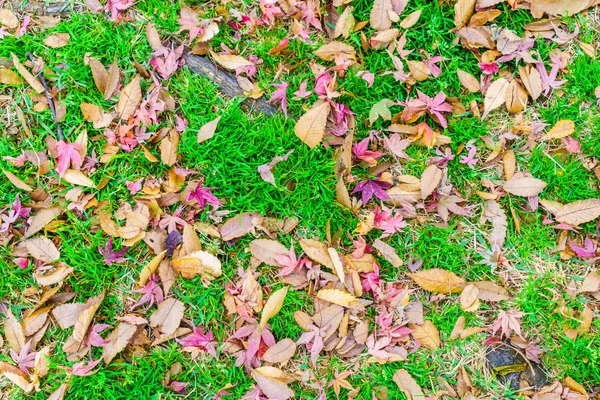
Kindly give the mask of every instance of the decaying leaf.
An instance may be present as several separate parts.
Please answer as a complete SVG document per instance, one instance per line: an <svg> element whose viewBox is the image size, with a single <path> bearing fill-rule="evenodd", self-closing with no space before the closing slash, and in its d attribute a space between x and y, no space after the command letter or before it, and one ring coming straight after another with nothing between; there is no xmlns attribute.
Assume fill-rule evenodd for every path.
<svg viewBox="0 0 600 400"><path fill-rule="evenodd" d="M154 273L155 273L158 267L166 254L166 250L165 250L155 256L150 262L145 265L140 274L137 284L138 287L143 287L146 283L149 277Z"/></svg>
<svg viewBox="0 0 600 400"><path fill-rule="evenodd" d="M277 368L267 366L256 368L252 373L252 375L259 387L269 399L278 400L286 400L294 396L294 392L287 385L291 380L288 378L286 373Z"/></svg>
<svg viewBox="0 0 600 400"><path fill-rule="evenodd" d="M392 0L374 0L370 15L370 23L372 28L377 30L381 30L390 29L392 22L390 18L390 12L393 12L392 5Z"/></svg>
<svg viewBox="0 0 600 400"><path fill-rule="evenodd" d="M160 303L156 311L150 316L150 326L156 328L160 329L161 332L167 335L172 334L178 328L183 317L184 305L182 302L174 298L169 298Z"/></svg>
<svg viewBox="0 0 600 400"><path fill-rule="evenodd" d="M36 78L21 64L19 60L15 54L11 53L12 60L15 67L19 73L32 88L38 93L43 93L46 91L40 81Z"/></svg>
<svg viewBox="0 0 600 400"><path fill-rule="evenodd" d="M280 243L274 240L264 239L257 239L250 242L249 247L252 255L261 261L270 266L278 267L281 265L276 261L276 256L281 255L286 255L290 252L287 248Z"/></svg>
<svg viewBox="0 0 600 400"><path fill-rule="evenodd" d="M213 255L205 251L197 251L172 261L173 268L186 279L190 279L200 274L205 280L211 280L222 275L221 261Z"/></svg>

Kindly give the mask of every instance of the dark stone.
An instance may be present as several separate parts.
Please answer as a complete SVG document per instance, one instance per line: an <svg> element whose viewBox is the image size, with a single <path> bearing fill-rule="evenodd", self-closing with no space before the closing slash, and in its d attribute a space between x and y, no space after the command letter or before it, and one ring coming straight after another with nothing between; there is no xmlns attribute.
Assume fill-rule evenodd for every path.
<svg viewBox="0 0 600 400"><path fill-rule="evenodd" d="M515 348L506 342L501 342L489 346L486 352L486 359L490 368L500 383L510 386L511 390L520 390L520 381L526 381L530 387L538 389L548 384L546 372L542 369L541 365L529 360L523 358L524 352ZM504 375L493 371L499 367L513 366L516 365L526 365L525 371L511 372Z"/></svg>

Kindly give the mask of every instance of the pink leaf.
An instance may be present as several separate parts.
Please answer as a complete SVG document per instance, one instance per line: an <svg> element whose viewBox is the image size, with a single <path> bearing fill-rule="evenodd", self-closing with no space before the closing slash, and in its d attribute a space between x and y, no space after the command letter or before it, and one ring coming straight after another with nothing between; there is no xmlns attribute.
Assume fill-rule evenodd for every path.
<svg viewBox="0 0 600 400"><path fill-rule="evenodd" d="M71 165L76 169L80 169L82 165L83 161L79 152L83 150L79 144L75 143L67 143L61 140L56 143L56 148L58 155L58 160L57 171L61 177L69 167Z"/></svg>
<svg viewBox="0 0 600 400"><path fill-rule="evenodd" d="M267 101L270 103L276 102L280 103L285 116L287 117L287 104L288 106L287 97L287 92L288 84L282 81L282 84L273 84L272 86L276 87L276 90L272 94L271 98Z"/></svg>

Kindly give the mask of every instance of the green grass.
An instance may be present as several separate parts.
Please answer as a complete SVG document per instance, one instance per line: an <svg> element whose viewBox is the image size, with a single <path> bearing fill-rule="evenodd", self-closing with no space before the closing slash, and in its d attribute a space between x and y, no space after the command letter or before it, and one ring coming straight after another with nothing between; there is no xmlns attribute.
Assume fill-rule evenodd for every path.
<svg viewBox="0 0 600 400"><path fill-rule="evenodd" d="M325 240L327 226L348 246L358 219L335 202L334 148L308 149L293 133L294 120L279 113L272 117L245 112L239 99L225 99L213 84L183 68L167 82L178 107L152 129L171 127L176 114L190 122L179 143L180 166L199 172L232 214L257 211L268 217L298 217L300 236ZM480 315L461 311L457 293L435 302L431 294L418 291L411 297L424 303L426 316L441 330L442 350L419 349L407 361L381 365L362 362L349 382L361 390L358 398L370 398L372 392L385 386L391 399L405 398L391 378L396 370L405 367L426 392L436 391L435 376L442 375L454 384L461 360L481 356L483 334L450 341L449 337L458 316L467 317L467 326L488 326L500 309L517 308L524 312L523 333L530 339L541 338L552 379L570 376L590 388L600 383L599 339L591 332L571 340L562 333L562 324L570 322L555 312L563 301L579 311L588 300L582 296L571 299L562 294L569 279L579 279L588 266L558 260L555 228L542 223L545 211L528 212L525 199L513 197L500 200L509 220L506 250L513 270L526 276L520 288L510 288L512 299L496 305L482 304ZM103 131L85 123L78 104L85 101L109 109L116 101L102 98L83 59L87 52L107 66L116 58L126 83L136 74L133 57L147 68L151 50L144 36L147 19L165 36L187 41L187 33L177 34L178 7L159 0L143 0L136 5L139 21L115 25L103 16L75 15L41 34L26 34L23 38L5 37L0 48L0 57L9 58L12 51L23 62L28 51L44 58L48 67L46 75L57 88L67 111L62 126L71 140L85 127L98 154L105 143ZM598 196L598 180L583 162L585 157L600 157L600 120L593 90L600 84L600 62L575 49L562 95L526 112L551 126L561 119L573 119L577 128L574 137L582 142L582 155L555 155L551 143L542 143L533 150L517 154L520 168L549 183L541 197L565 203ZM172 341L137 356L126 354L89 377L73 377L68 398L147 399L179 398L174 392L164 389L161 380L174 362L182 362L182 372L173 379L190 383L192 398L209 398L230 382L232 398L240 398L254 382L230 355L220 352L218 361L203 355L195 362ZM424 222L411 220L405 231L386 240L405 262L411 257L424 259L423 269L438 268L449 270L469 281L490 280L503 284L497 272L481 262L480 250L487 247L486 235L492 227L479 224L482 200L476 196L483 178L502 183L495 168L469 168L456 158L448 163L448 172L457 193L468 199L473 211L469 217L451 217L448 228L432 226L433 215ZM60 218L61 223L47 235L62 242L60 259L76 270L65 282L79 302L104 290L107 294L95 320L110 323L125 313L137 276L152 255L142 241L129 250L126 263L107 266L95 248L108 240L96 222L92 209L79 214L67 210ZM407 33L407 48L443 56L441 77L421 82L415 87L432 97L440 91L469 103L483 100L461 88L456 72L457 68L478 75L477 58L454 41L452 8L434 2L412 2L403 15L422 8L421 20ZM311 62L325 63L312 54L326 40L317 36L314 44L290 39L291 56L267 54L290 33L286 26L258 27L259 41L233 39L233 28L224 25L211 45L237 47L242 56L255 55L264 61L257 74L257 83L269 94L272 82L288 81L291 94L306 80L310 91L315 80L309 67ZM249 268L250 254L245 251L252 238L247 236L220 251L224 274L205 289L200 279L178 280L172 291L186 306L186 318L213 331L222 344L236 327L223 308L224 286L237 280L237 270ZM372 128L367 124L369 109L381 99L404 100L417 95L390 75L380 76L394 66L385 50L358 52L362 65L353 66L339 82L340 99L356 113L356 138L365 138L371 129L384 129L390 123L379 121ZM170 168L148 161L140 149L118 155L91 175L94 182L109 181L101 191L93 191L98 201L107 201L115 212L121 201L135 204L124 183L147 176L162 177ZM33 135L25 138L17 121L17 134L9 135L8 114L1 117L0 153L15 157L25 151L45 151L45 138L56 130L50 111L33 112L34 103L23 87L0 87L2 94L11 95L24 112ZM467 113L451 116L445 134L451 137L453 153L468 141L474 140L483 161L489 153L481 139L485 135L497 140L498 126ZM0 298L6 300L17 314L30 306L21 294L25 288L37 286L29 271L21 271L12 262L11 247L0 247L3 272L0 276ZM280 313L270 321L275 339L298 339L302 333L293 316L295 310L313 311L313 298L304 291L291 290ZM67 376L59 366L71 365L60 348L70 333L52 325L45 336L58 345L53 355L49 383L31 398L46 398ZM436 150L413 146L407 151L414 161L402 162L404 173L420 177ZM467 368L474 385L503 398L519 398L470 364ZM322 355L314 376L326 385L336 371L350 368L347 360ZM525 10L505 11L494 21L519 33L532 18ZM261 180L257 167L294 150L288 159L273 168L277 187ZM395 268L382 260L381 276L386 280L408 284L405 267ZM199 128L220 115L221 119L215 137L200 144L195 141ZM70 32L71 44L58 50L47 47L41 40L56 32ZM259 266L261 284L275 290L280 287L274 267ZM534 262L561 263L570 272L568 277L537 270ZM29 183L43 186L55 199L73 186L48 185L47 178L34 178ZM0 204L12 204L17 193L9 181L0 180ZM372 0L354 0L356 21L368 19ZM289 114L297 118L318 97L314 94L307 101L290 101ZM35 175L35 167L16 168L0 159L0 167L23 177ZM316 399L316 390L296 382L292 385L299 398ZM582 17L575 20L583 24L581 40L588 43L598 36ZM356 73L364 69L377 75L371 89ZM0 390L17 399L23 393L0 381ZM300 346L299 369L310 369L304 346ZM281 63L294 68L276 81L272 80ZM360 50L360 34L355 32L345 41ZM205 248L219 250L219 241L203 237ZM296 238L282 237L279 241L300 251ZM518 233L508 207L512 207L520 218L521 229ZM547 59L551 48L538 39L540 54ZM420 60L425 58L415 50L407 59ZM157 145L149 144L150 152L160 157ZM380 235L375 230L367 236L369 243ZM361 177L368 172L358 167L352 172ZM527 140L521 137L511 148L516 149ZM593 222L584 227L589 234L595 230ZM196 219L211 222L205 212ZM595 320L591 331L597 333L599 322ZM368 27L363 30L368 37L374 32ZM328 398L334 397L332 388L326 390ZM5 105L1 112L15 110ZM10 359L4 351L0 360ZM394 105L393 114L403 109Z"/></svg>

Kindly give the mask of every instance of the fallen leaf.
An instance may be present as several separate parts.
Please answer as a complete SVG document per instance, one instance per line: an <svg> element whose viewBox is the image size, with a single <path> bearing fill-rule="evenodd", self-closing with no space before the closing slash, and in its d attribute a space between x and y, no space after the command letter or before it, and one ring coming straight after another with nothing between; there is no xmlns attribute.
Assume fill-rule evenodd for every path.
<svg viewBox="0 0 600 400"><path fill-rule="evenodd" d="M480 305L479 294L479 290L477 286L473 284L468 284L464 289L460 297L460 305L462 310L468 312L473 312L477 310Z"/></svg>
<svg viewBox="0 0 600 400"><path fill-rule="evenodd" d="M487 90L484 101L484 112L481 119L485 119L489 112L498 108L505 103L506 94L509 84L507 80L503 78L499 78L499 79L493 82Z"/></svg>
<svg viewBox="0 0 600 400"><path fill-rule="evenodd" d="M46 237L38 237L36 238L28 239L23 242L23 244L31 256L42 261L47 262L52 262L60 258L60 253L52 241Z"/></svg>
<svg viewBox="0 0 600 400"><path fill-rule="evenodd" d="M219 120L220 122L221 116L218 116L218 117L211 121L203 125L200 129L197 135L197 142L200 143L213 137L215 133Z"/></svg>
<svg viewBox="0 0 600 400"><path fill-rule="evenodd" d="M381 253L382 256L395 267L400 267L403 263L399 256L396 253L394 248L390 245L384 242L379 239L376 239L372 246Z"/></svg>
<svg viewBox="0 0 600 400"><path fill-rule="evenodd" d="M462 70L458 69L457 72L460 81L463 86L469 91L473 93L478 93L481 89L479 80L472 75ZM472 0L473 4L477 0Z"/></svg>
<svg viewBox="0 0 600 400"><path fill-rule="evenodd" d="M167 136L163 138L160 144L161 158L162 163L170 166L174 165L177 161L177 154L180 137L178 133L172 128Z"/></svg>
<svg viewBox="0 0 600 400"><path fill-rule="evenodd" d="M120 76L120 70L117 63L116 56L113 62L109 68L107 81L106 82L104 93L104 99L109 100L112 96L116 89L119 84Z"/></svg>
<svg viewBox="0 0 600 400"><path fill-rule="evenodd" d="M64 180L73 185L81 186L91 188L97 188L94 182L81 171L72 169L67 169L64 173L62 177Z"/></svg>
<svg viewBox="0 0 600 400"><path fill-rule="evenodd" d="M0 67L0 83L6 85L19 85L23 83L23 81L21 77L16 73L8 68Z"/></svg>
<svg viewBox="0 0 600 400"><path fill-rule="evenodd" d="M337 289L322 289L317 293L316 297L322 300L345 307L348 307L357 300L356 297L345 291Z"/></svg>
<svg viewBox="0 0 600 400"><path fill-rule="evenodd" d="M346 59L354 60L356 53L355 48L343 42L332 41L322 46L314 52L315 55L325 61L333 61L342 54Z"/></svg>
<svg viewBox="0 0 600 400"><path fill-rule="evenodd" d="M117 109L118 117L123 120L127 121L133 114L142 98L142 94L140 84L140 79L139 75L136 75L131 82L122 89L120 93L119 98L117 105Z"/></svg>
<svg viewBox="0 0 600 400"><path fill-rule="evenodd" d="M590 293L597 292L600 288L600 273L597 271L591 271L586 277L583 282L581 286L577 291L577 293Z"/></svg>
<svg viewBox="0 0 600 400"><path fill-rule="evenodd" d="M180 301L174 298L168 298L159 304L156 311L150 316L150 327L157 328L163 333L167 335L174 333L177 328L178 328L183 317L184 308L184 304Z"/></svg>
<svg viewBox="0 0 600 400"><path fill-rule="evenodd" d="M12 349L18 353L26 345L26 340L24 332L21 324L19 323L9 307L6 307L4 327L4 334L6 338Z"/></svg>
<svg viewBox="0 0 600 400"><path fill-rule="evenodd" d="M421 345L426 348L432 350L436 350L440 348L440 335L438 330L433 323L429 320L425 320L423 325L410 324L407 326L412 330L411 334L414 338L418 340Z"/></svg>
<svg viewBox="0 0 600 400"><path fill-rule="evenodd" d="M519 66L519 75L523 84L527 90L532 99L535 100L543 93L541 76L538 70L530 66Z"/></svg>
<svg viewBox="0 0 600 400"><path fill-rule="evenodd" d="M87 299L85 303L85 308L77 315L72 334L64 344L62 349L66 353L78 353L84 345L84 340L87 334L90 325L96 312L104 298L104 293Z"/></svg>
<svg viewBox="0 0 600 400"><path fill-rule="evenodd" d="M435 269L424 270L414 273L407 273L408 276L415 281L415 283L423 289L431 292L440 293L460 293L463 289L464 280L452 272L443 269L433 268Z"/></svg>
<svg viewBox="0 0 600 400"><path fill-rule="evenodd" d="M205 251L197 251L172 261L172 265L175 271L182 275L185 279L190 279L200 274L205 280L211 280L222 275L221 261L213 255Z"/></svg>
<svg viewBox="0 0 600 400"><path fill-rule="evenodd" d="M22 65L17 57L14 53L10 53L12 58L13 64L19 73L32 88L38 93L43 93L46 91L40 81L36 78Z"/></svg>
<svg viewBox="0 0 600 400"><path fill-rule="evenodd" d="M429 78L431 72L428 66L424 62L420 61L406 60L406 63L411 74L414 79L418 81L423 81Z"/></svg>
<svg viewBox="0 0 600 400"><path fill-rule="evenodd" d="M469 21L474 12L475 6L477 0L458 0L454 6L454 20L456 28L459 29L465 26Z"/></svg>
<svg viewBox="0 0 600 400"><path fill-rule="evenodd" d="M2 171L8 180L16 187L27 192L31 192L35 189L32 188L12 173L8 171L4 170L2 170Z"/></svg>
<svg viewBox="0 0 600 400"><path fill-rule="evenodd" d="M600 216L600 199L594 198L592 199L586 199L566 204L557 211L555 215L557 221L573 225L577 225L592 221Z"/></svg>
<svg viewBox="0 0 600 400"><path fill-rule="evenodd" d="M520 85L517 80L512 80L509 84L506 92L505 101L506 106L507 110L511 113L516 113L520 112L524 110L527 103L528 97L527 93Z"/></svg>
<svg viewBox="0 0 600 400"><path fill-rule="evenodd" d="M292 340L287 338L280 341L273 346L272 346L263 354L262 359L267 362L274 363L285 363L293 357L296 351L296 343Z"/></svg>
<svg viewBox="0 0 600 400"><path fill-rule="evenodd" d="M300 239L300 245L303 250L309 258L318 263L327 267L332 270L335 268L332 261L328 251L328 247L323 243L319 241L311 239Z"/></svg>
<svg viewBox="0 0 600 400"><path fill-rule="evenodd" d="M352 11L355 9L351 6L347 6L344 10L338 19L335 26L334 34L334 38L341 36L348 38L355 24L355 20Z"/></svg>
<svg viewBox="0 0 600 400"><path fill-rule="evenodd" d="M522 177L524 178L512 179L510 180L503 185L503 189L508 193L515 195L527 197L539 195L547 185L547 183L539 179L531 177Z"/></svg>
<svg viewBox="0 0 600 400"><path fill-rule="evenodd" d="M531 3L531 12L534 18L541 18L544 12L551 16L563 16L567 15L572 16L582 11L595 5L600 4L600 0L537 0Z"/></svg>
<svg viewBox="0 0 600 400"><path fill-rule="evenodd" d="M418 400L425 399L425 395L420 387L417 383L408 372L406 369L400 369L395 372L393 376L394 381L407 398L409 400Z"/></svg>
<svg viewBox="0 0 600 400"><path fill-rule="evenodd" d="M231 70L235 70L240 67L249 66L255 65L252 62L242 57L237 55L227 54L221 55L210 51L211 56L213 57L216 62L225 68Z"/></svg>
<svg viewBox="0 0 600 400"><path fill-rule="evenodd" d="M422 199L426 199L437 187L441 181L443 175L443 171L433 164L428 167L424 171L420 181L420 187L421 195Z"/></svg>
<svg viewBox="0 0 600 400"><path fill-rule="evenodd" d="M148 263L144 266L140 274L137 284L138 287L143 287L146 283L149 277L156 272L157 269L166 254L166 250L164 250L158 254Z"/></svg>
<svg viewBox="0 0 600 400"><path fill-rule="evenodd" d="M313 108L304 114L297 122L294 128L295 135L311 148L315 148L322 140L330 110L330 104L327 102L322 102L316 104Z"/></svg>
<svg viewBox="0 0 600 400"><path fill-rule="evenodd" d="M563 138L569 136L574 133L575 127L574 121L570 120L559 120L548 132L543 138L547 140Z"/></svg>
<svg viewBox="0 0 600 400"><path fill-rule="evenodd" d="M478 298L483 301L493 301L491 302L507 300L510 298L506 289L493 283L489 281L482 281L480 282L475 282L472 284L479 289L478 294Z"/></svg>
<svg viewBox="0 0 600 400"><path fill-rule="evenodd" d="M20 388L26 393L32 391L35 385L29 381L26 374L25 374L19 369L5 362L0 361L0 374L4 375L8 379Z"/></svg>
<svg viewBox="0 0 600 400"><path fill-rule="evenodd" d="M118 353L122 351L126 347L137 330L137 326L126 322L122 322L104 339L109 342L103 346L103 357L104 363L108 365Z"/></svg>
<svg viewBox="0 0 600 400"><path fill-rule="evenodd" d="M259 325L259 330L261 330L265 327L269 320L279 312L283 305L286 296L287 294L288 288L287 286L282 288L271 294L269 298L263 308L261 317Z"/></svg>
<svg viewBox="0 0 600 400"><path fill-rule="evenodd" d="M573 391L579 394L583 395L587 397L587 393L586 389L572 378L567 376L564 381L565 386L566 386Z"/></svg>
<svg viewBox="0 0 600 400"><path fill-rule="evenodd" d="M390 13L393 9L392 8L392 0L374 0L372 8L370 14L370 23L372 28L377 30L381 30L390 29L392 22L390 18Z"/></svg>
<svg viewBox="0 0 600 400"><path fill-rule="evenodd" d="M60 48L65 46L69 44L70 40L70 36L69 33L57 33L49 36L42 40L48 46L52 48Z"/></svg>
<svg viewBox="0 0 600 400"><path fill-rule="evenodd" d="M10 29L14 29L18 27L19 25L19 21L17 17L11 10L7 8L2 8L4 9L0 9L0 25L3 25Z"/></svg>
<svg viewBox="0 0 600 400"><path fill-rule="evenodd" d="M259 367L252 372L252 376L256 381L258 386L269 399L278 400L286 400L294 396L294 391L290 389L284 379L282 379L286 374L282 371L276 368L270 367ZM279 373L275 372L279 371Z"/></svg>
<svg viewBox="0 0 600 400"><path fill-rule="evenodd" d="M229 241L240 237L250 232L255 226L259 217L262 215L258 213L251 213L243 213L229 219L222 225L220 229L221 239L224 241Z"/></svg>
<svg viewBox="0 0 600 400"><path fill-rule="evenodd" d="M422 9L420 9L410 14L406 17L400 22L400 26L404 29L408 29L414 26L418 21L421 15Z"/></svg>

